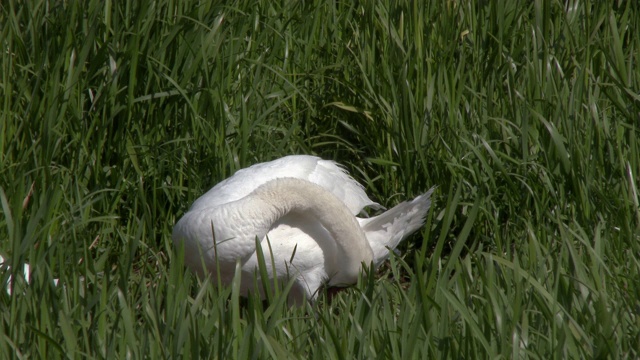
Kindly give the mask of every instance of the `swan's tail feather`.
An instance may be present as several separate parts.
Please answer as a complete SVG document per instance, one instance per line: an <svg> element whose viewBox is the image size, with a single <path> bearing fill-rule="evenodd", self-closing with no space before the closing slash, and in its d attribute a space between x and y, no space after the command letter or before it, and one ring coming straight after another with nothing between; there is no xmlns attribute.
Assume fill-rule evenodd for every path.
<svg viewBox="0 0 640 360"><path fill-rule="evenodd" d="M424 194L419 196L412 200L404 202L377 216L367 219L359 219L361 225L371 245L374 255L374 263L377 268L389 255L389 249L394 250L400 242L417 230L423 225L427 213L431 205L431 195L435 187Z"/></svg>

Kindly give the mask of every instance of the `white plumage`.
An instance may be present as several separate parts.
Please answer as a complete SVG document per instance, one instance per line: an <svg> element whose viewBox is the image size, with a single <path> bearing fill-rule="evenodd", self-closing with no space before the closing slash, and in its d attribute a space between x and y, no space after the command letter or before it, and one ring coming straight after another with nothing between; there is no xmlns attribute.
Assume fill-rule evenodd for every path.
<svg viewBox="0 0 640 360"><path fill-rule="evenodd" d="M24 263L22 269L23 276L25 284L29 284L30 280L30 276L31 272L29 263ZM5 285L6 290L9 295L11 295L13 286L13 279L11 275L10 275ZM0 255L0 268L5 268L9 273L11 270L10 264L5 264L6 261L3 256ZM53 284L58 286L58 279L53 279Z"/></svg>
<svg viewBox="0 0 640 360"><path fill-rule="evenodd" d="M30 268L29 264L25 263L23 266L23 275L24 279L27 284L29 283L30 275ZM12 293L13 281L12 276L9 276L9 277L5 285L6 290L9 295L13 294ZM0 254L0 267L5 267L5 260ZM10 272L11 269L7 263L6 266L6 270Z"/></svg>
<svg viewBox="0 0 640 360"><path fill-rule="evenodd" d="M292 277L296 279L291 294L292 300L315 299L319 289L325 282L332 286L343 286L355 283L363 264L379 266L402 240L421 227L431 203L430 198L433 189L411 201L405 202L377 216L369 218L356 217L366 207L383 208L368 198L361 185L334 162L312 156L296 155L258 164L238 171L231 177L219 183L198 199L174 227L172 238L177 247L184 242L186 266L199 273L209 272L214 275L218 274L223 282L230 283L233 278L236 262L239 261L242 269L241 293L245 295L254 290L254 279L257 275L258 260L255 247L255 238L260 239L269 278L276 277L285 281Z"/></svg>

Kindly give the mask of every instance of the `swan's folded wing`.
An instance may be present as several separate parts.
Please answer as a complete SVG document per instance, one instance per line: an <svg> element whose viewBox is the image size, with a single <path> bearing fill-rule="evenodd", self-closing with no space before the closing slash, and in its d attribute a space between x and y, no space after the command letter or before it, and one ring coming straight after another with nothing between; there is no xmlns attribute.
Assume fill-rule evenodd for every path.
<svg viewBox="0 0 640 360"><path fill-rule="evenodd" d="M344 203L354 216L359 214L365 207L369 206L380 209L380 205L369 199L360 184L351 177L346 171L333 161L323 160L319 157L304 155L291 155L270 162L260 163L238 171L231 177L219 183L195 201L191 208L193 210L225 204L239 199L246 196L258 187L273 179L290 177L310 181L322 187L331 193Z"/></svg>
<svg viewBox="0 0 640 360"><path fill-rule="evenodd" d="M255 164L247 168L239 170L232 176L220 182L195 201L190 210L220 205L235 201L246 196L260 186L269 181L279 178L291 177L309 181L309 174L313 172L319 159L318 157L299 155L294 155L263 163Z"/></svg>
<svg viewBox="0 0 640 360"><path fill-rule="evenodd" d="M310 175L310 181L316 183L329 191L346 205L353 215L359 214L365 207L382 208L379 204L369 199L364 190L363 186L350 176L346 170L333 161L327 160L322 160L318 158L316 169Z"/></svg>

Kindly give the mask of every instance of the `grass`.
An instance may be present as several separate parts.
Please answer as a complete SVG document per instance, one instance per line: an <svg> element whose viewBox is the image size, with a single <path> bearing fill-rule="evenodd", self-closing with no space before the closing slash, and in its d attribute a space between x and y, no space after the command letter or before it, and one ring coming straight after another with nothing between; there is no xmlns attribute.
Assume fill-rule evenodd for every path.
<svg viewBox="0 0 640 360"><path fill-rule="evenodd" d="M0 251L14 270L26 261L32 265L31 284L25 287L18 270L12 296L0 291L0 358L370 358L638 358L640 346L640 135L640 10L634 2L580 1L374 1L346 2L258 1L208 2L188 1L122 2L102 1L60 2L7 0L0 5L1 78L0 145ZM344 163L375 199L389 206L438 184L434 208L422 233L410 239L378 275L364 274L359 284L333 298L291 309L277 290L269 303L238 297L236 285L221 286L188 273L170 239L171 227L197 196L241 167L294 153L315 154ZM13 272L2 266L0 283Z"/></svg>

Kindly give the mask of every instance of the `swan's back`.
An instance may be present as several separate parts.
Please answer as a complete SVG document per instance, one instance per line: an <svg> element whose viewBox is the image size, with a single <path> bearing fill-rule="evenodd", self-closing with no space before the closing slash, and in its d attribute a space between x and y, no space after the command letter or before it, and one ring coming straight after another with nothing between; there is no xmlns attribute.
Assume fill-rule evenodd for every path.
<svg viewBox="0 0 640 360"><path fill-rule="evenodd" d="M370 200L359 183L352 178L343 168L333 161L322 159L318 157L305 155L291 155L270 162L260 163L238 171L231 177L219 183L195 201L189 211L196 211L206 208L216 207L243 198L260 186L271 180L288 177L306 180L319 185L331 193L344 203L353 215L358 215L367 205L379 209L380 205Z"/></svg>

